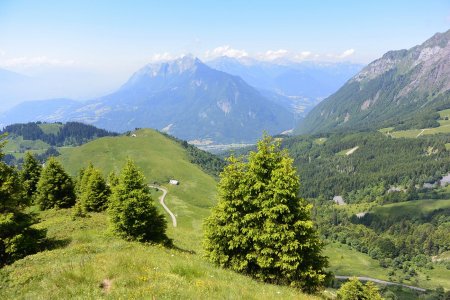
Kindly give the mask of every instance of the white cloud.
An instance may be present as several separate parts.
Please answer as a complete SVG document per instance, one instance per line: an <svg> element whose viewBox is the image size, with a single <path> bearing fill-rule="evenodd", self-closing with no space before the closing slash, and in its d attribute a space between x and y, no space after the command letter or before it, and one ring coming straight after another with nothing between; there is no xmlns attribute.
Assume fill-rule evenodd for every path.
<svg viewBox="0 0 450 300"><path fill-rule="evenodd" d="M355 50L353 49L349 49L345 51L340 55L339 54L339 58L345 58L350 56L354 54Z"/></svg>
<svg viewBox="0 0 450 300"><path fill-rule="evenodd" d="M294 55L293 58L295 60L302 60L311 59L319 55L313 53L309 51L303 51L299 53Z"/></svg>
<svg viewBox="0 0 450 300"><path fill-rule="evenodd" d="M284 49L280 49L278 50L269 50L264 53L261 54L261 53L257 55L257 58L262 60L266 60L270 61L282 58L289 58L291 55L289 51Z"/></svg>
<svg viewBox="0 0 450 300"><path fill-rule="evenodd" d="M345 59L351 56L355 53L355 50L351 48L351 49L346 50L343 52L339 54L327 54L326 57L331 60L340 60Z"/></svg>
<svg viewBox="0 0 450 300"><path fill-rule="evenodd" d="M210 51L206 51L205 56L208 59L216 58L217 57L226 56L236 58L241 58L246 57L249 55L248 54L245 50L241 50L232 48L228 45L223 45L225 46L220 46Z"/></svg>
<svg viewBox="0 0 450 300"><path fill-rule="evenodd" d="M72 60L64 60L49 58L45 56L40 56L38 57L22 57L10 58L5 60L0 63L3 67L24 68L37 67L43 66L64 67L73 66L76 62Z"/></svg>
<svg viewBox="0 0 450 300"><path fill-rule="evenodd" d="M0 56L5 56L6 54L6 52L4 50L0 49Z"/></svg>
<svg viewBox="0 0 450 300"><path fill-rule="evenodd" d="M327 55L328 57L336 59L343 59L349 57L353 55L355 51L354 49L350 49L346 50L340 54L331 54Z"/></svg>
<svg viewBox="0 0 450 300"><path fill-rule="evenodd" d="M184 55L174 55L167 52L163 52L165 53L158 53L153 55L150 59L151 62L160 62L173 60L178 58Z"/></svg>

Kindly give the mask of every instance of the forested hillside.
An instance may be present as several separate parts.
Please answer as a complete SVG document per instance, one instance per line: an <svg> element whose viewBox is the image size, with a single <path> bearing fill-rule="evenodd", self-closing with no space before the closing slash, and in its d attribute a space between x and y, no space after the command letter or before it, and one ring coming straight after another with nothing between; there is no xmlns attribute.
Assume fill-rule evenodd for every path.
<svg viewBox="0 0 450 300"><path fill-rule="evenodd" d="M368 129L376 129L393 126L397 129L439 127L437 111L449 108L450 102L450 30L443 33L438 33L420 45L407 50L390 51L371 63L350 80L335 93L323 101L313 109L297 128L297 133L308 133Z"/></svg>
<svg viewBox="0 0 450 300"><path fill-rule="evenodd" d="M7 133L11 136L22 136L24 140L41 140L53 146L75 146L80 145L96 138L107 136L114 136L118 134L97 128L94 126L76 122L68 122L64 124L60 123L55 123L51 124L38 122L31 122L29 123L7 125L0 133L0 134Z"/></svg>
<svg viewBox="0 0 450 300"><path fill-rule="evenodd" d="M289 137L283 140L283 147L287 148L295 160L302 182L301 194L306 197L315 197L324 196L328 198L366 188L377 186L382 184L386 190L392 185L399 185L413 189L416 185L420 187L425 183L434 183L450 171L450 154L444 145L450 142L450 135L436 135L422 136L416 139L395 139L378 132L360 132L362 133L331 134L320 137L304 136Z"/></svg>

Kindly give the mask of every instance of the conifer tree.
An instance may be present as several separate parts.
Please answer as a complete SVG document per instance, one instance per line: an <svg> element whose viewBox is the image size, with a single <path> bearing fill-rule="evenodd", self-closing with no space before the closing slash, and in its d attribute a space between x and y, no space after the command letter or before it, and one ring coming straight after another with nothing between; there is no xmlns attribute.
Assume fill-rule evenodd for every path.
<svg viewBox="0 0 450 300"><path fill-rule="evenodd" d="M119 177L118 184L113 187L108 212L109 210L111 228L116 234L124 238L145 242L169 243L169 240L165 233L167 226L164 216L158 212L156 208L153 204L153 200L150 195L148 186L142 173L131 160L128 160Z"/></svg>
<svg viewBox="0 0 450 300"><path fill-rule="evenodd" d="M73 206L75 203L75 195L73 182L71 178L64 170L61 164L54 158L50 158L46 163L37 186L37 193L36 200L42 210L54 208L67 208Z"/></svg>
<svg viewBox="0 0 450 300"><path fill-rule="evenodd" d="M83 177L85 173L86 169L88 169L91 165L91 163L90 163L87 168L85 168L83 167L78 170L78 173L74 181L74 189L76 196L77 199L79 199L82 193L82 183Z"/></svg>
<svg viewBox="0 0 450 300"><path fill-rule="evenodd" d="M106 182L99 170L94 168L91 163L84 171L78 187L78 200L84 212L85 211L95 211L97 212L106 209L108 199L110 194L110 190L106 183Z"/></svg>
<svg viewBox="0 0 450 300"><path fill-rule="evenodd" d="M111 189L119 184L119 179L115 172L113 171L111 171L108 175L107 182L110 188Z"/></svg>
<svg viewBox="0 0 450 300"><path fill-rule="evenodd" d="M222 173L218 188L219 192L219 202L205 222L205 238L204 245L208 259L216 264L254 277L267 282L295 286L312 293L322 286L328 274L323 270L327 265L327 259L321 255L322 244L317 235L310 217L311 206L297 196L299 189L299 179L293 166L293 162L286 152L279 149L279 143L274 142L271 137L265 136L258 144L258 151L250 153L248 162L234 157L229 158L229 164Z"/></svg>
<svg viewBox="0 0 450 300"><path fill-rule="evenodd" d="M29 152L26 152L23 165L20 174L20 179L22 183L25 193L26 197L31 201L32 201L35 195L37 189L37 185L41 174L42 169L41 165L34 155Z"/></svg>
<svg viewBox="0 0 450 300"><path fill-rule="evenodd" d="M15 168L8 166L2 161L3 155L1 150L4 144L0 142L0 266L11 263L15 260L38 251L45 239L45 230L39 230L31 227L36 221L31 215L24 212L23 210L29 202L23 190L19 176Z"/></svg>
<svg viewBox="0 0 450 300"><path fill-rule="evenodd" d="M338 299L345 300L381 300L383 299L379 293L378 288L371 282L367 282L366 284L362 284L356 277L352 278L341 286L337 293Z"/></svg>

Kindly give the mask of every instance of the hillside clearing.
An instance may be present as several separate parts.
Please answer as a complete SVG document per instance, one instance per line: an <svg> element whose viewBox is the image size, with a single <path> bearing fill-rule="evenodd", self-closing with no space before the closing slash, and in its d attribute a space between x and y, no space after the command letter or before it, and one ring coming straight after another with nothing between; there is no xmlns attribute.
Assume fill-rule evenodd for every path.
<svg viewBox="0 0 450 300"><path fill-rule="evenodd" d="M384 205L373 209L372 213L385 217L389 216L390 217L411 216L430 213L433 211L440 209L450 209L450 199L431 199L429 200L417 200L397 203Z"/></svg>
<svg viewBox="0 0 450 300"><path fill-rule="evenodd" d="M379 129L379 131L387 135L391 136L395 138L417 138L423 135L426 135L442 133L450 133L450 109L446 109L438 112L441 119L438 121L440 125L439 127L430 128L416 129L405 130L395 131L391 131L395 128L392 127Z"/></svg>
<svg viewBox="0 0 450 300"><path fill-rule="evenodd" d="M62 210L52 210L39 213L43 221L37 227L48 229L48 236L58 241L59 248L29 256L0 270L0 299L66 299L70 298L111 299L150 299L154 298L177 299L319 299L313 296L307 296L291 288L260 283L249 278L232 272L214 267L203 259L200 254L196 254L189 251L179 250L125 241L110 234L107 228L107 217L105 213L93 213L87 218L71 219L71 208Z"/></svg>

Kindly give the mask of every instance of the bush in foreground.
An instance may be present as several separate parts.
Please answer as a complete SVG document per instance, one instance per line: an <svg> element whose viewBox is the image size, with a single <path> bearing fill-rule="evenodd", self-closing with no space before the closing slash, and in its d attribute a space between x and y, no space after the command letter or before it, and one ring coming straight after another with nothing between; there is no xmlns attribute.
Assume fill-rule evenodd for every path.
<svg viewBox="0 0 450 300"><path fill-rule="evenodd" d="M374 283L368 281L366 284L362 284L357 278L352 278L342 285L337 294L338 299L345 300L381 300L383 299L379 293L378 289Z"/></svg>

